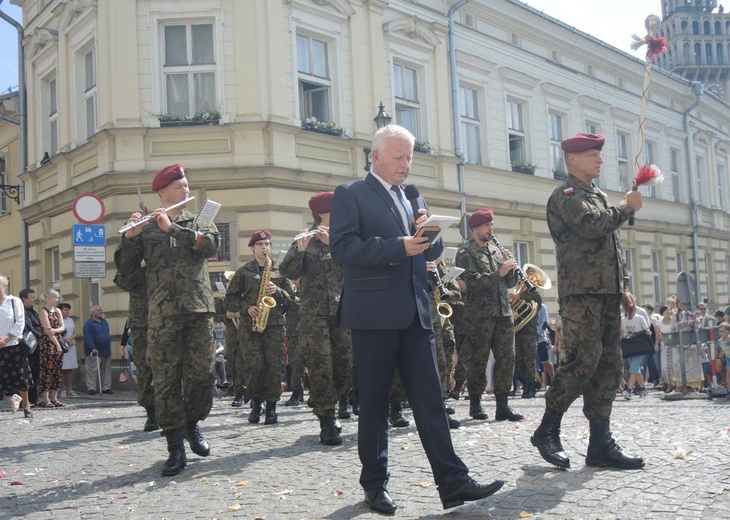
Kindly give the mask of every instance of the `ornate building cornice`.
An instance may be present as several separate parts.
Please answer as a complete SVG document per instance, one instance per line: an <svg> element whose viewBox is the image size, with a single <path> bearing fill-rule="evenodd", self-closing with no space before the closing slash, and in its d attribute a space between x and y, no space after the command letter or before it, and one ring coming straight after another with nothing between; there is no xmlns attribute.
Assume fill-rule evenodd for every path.
<svg viewBox="0 0 730 520"><path fill-rule="evenodd" d="M416 16L411 17L401 17L388 22L383 25L384 33L391 35L396 35L410 39L418 39L427 44L432 48L434 48L441 43L441 40L431 27Z"/></svg>

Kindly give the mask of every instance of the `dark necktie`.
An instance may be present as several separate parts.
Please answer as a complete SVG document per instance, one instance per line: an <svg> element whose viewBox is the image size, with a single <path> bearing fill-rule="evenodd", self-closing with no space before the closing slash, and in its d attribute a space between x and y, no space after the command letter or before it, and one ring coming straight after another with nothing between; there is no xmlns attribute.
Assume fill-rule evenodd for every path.
<svg viewBox="0 0 730 520"><path fill-rule="evenodd" d="M406 200L402 190L399 186L393 185L390 189L396 193L397 197L404 209L407 217L406 229L410 229L413 218L413 212L410 203Z"/></svg>

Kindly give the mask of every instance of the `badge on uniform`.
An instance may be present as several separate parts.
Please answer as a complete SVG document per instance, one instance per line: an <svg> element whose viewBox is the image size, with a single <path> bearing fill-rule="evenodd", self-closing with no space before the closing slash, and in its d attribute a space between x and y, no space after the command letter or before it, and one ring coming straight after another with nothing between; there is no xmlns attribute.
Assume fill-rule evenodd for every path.
<svg viewBox="0 0 730 520"><path fill-rule="evenodd" d="M574 189L573 187L569 187L563 190L564 195L570 195L574 193Z"/></svg>

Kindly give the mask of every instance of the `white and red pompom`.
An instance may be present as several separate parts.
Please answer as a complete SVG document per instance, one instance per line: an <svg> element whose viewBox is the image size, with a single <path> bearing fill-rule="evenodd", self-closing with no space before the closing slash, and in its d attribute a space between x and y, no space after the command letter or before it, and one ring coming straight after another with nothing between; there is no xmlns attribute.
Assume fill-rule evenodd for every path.
<svg viewBox="0 0 730 520"><path fill-rule="evenodd" d="M645 186L654 186L664 181L664 177L661 171L657 166L652 164L653 165L645 165L641 167L634 179L633 183L634 187Z"/></svg>

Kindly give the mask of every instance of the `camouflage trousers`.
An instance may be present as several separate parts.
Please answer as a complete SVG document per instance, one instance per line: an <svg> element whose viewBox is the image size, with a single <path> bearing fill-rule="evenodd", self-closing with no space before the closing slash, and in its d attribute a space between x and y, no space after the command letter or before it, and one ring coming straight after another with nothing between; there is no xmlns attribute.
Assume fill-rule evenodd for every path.
<svg viewBox="0 0 730 520"><path fill-rule="evenodd" d="M139 405L145 408L155 405L154 395L153 374L147 357L148 347L148 342L147 337L148 331L147 327L131 328L131 335L133 350L134 361L137 371L137 401Z"/></svg>
<svg viewBox="0 0 730 520"><path fill-rule="evenodd" d="M445 362L443 368L439 361L439 369L442 387L442 391L445 398L448 394L451 386L451 379L453 368L453 362L456 342L453 330L444 328L442 335L442 341L444 357Z"/></svg>
<svg viewBox="0 0 730 520"><path fill-rule="evenodd" d="M469 356L466 350L466 336L462 334L455 335L456 343L457 362L454 371L454 378L455 382L464 382L467 378L467 371L466 360Z"/></svg>
<svg viewBox="0 0 730 520"><path fill-rule="evenodd" d="M623 361L620 346L620 330L621 318L620 295L575 295L563 298L560 302L560 315L562 319L565 350L566 355L556 373L555 380L546 393L546 407L554 411L564 413L578 396L583 395L583 413L589 420L610 418L613 402L620 383L623 366Z"/></svg>
<svg viewBox="0 0 730 520"><path fill-rule="evenodd" d="M155 392L155 406L157 423L163 428L163 433L183 428L187 420L204 420L212 408L215 358L215 338L213 330L213 320L211 314L197 313L183 315L167 316L149 323L147 356L153 373Z"/></svg>
<svg viewBox="0 0 730 520"><path fill-rule="evenodd" d="M525 327L515 334L515 368L528 383L534 382L536 375L536 365L537 351L538 335L535 323L528 323Z"/></svg>
<svg viewBox="0 0 730 520"><path fill-rule="evenodd" d="M236 327L231 320L226 320L225 330L226 346L225 344L226 362L226 370L228 377L233 384L233 391L235 395L239 395L243 394L245 387L245 376L243 359L244 359L243 349L241 341L241 336L242 332ZM246 323L242 322L239 326L244 327Z"/></svg>
<svg viewBox="0 0 730 520"><path fill-rule="evenodd" d="M466 336L466 352L469 357L466 361L467 367L467 386L470 395L480 395L484 393L487 382L486 371L490 350L495 358L494 373L494 391L496 395L509 393L512 386L515 362L514 331L512 316L496 318L490 317L482 319L478 325L471 324L472 328Z"/></svg>
<svg viewBox="0 0 730 520"><path fill-rule="evenodd" d="M290 381L290 390L295 391L299 391L303 390L303 380L305 373L305 358L302 346L301 347L299 335L292 336L288 336L288 363L291 369L289 383Z"/></svg>
<svg viewBox="0 0 730 520"><path fill-rule="evenodd" d="M333 412L341 395L351 388L352 350L352 344L349 330L335 327L335 318L312 316L301 319L299 324L300 340L309 374L310 386L309 391L314 414L321 417Z"/></svg>
<svg viewBox="0 0 730 520"><path fill-rule="evenodd" d="M242 337L244 376L246 387L252 399L263 401L278 401L281 395L280 369L282 364L282 353L285 333L283 325L269 325L262 333L254 332L247 327L243 330Z"/></svg>

